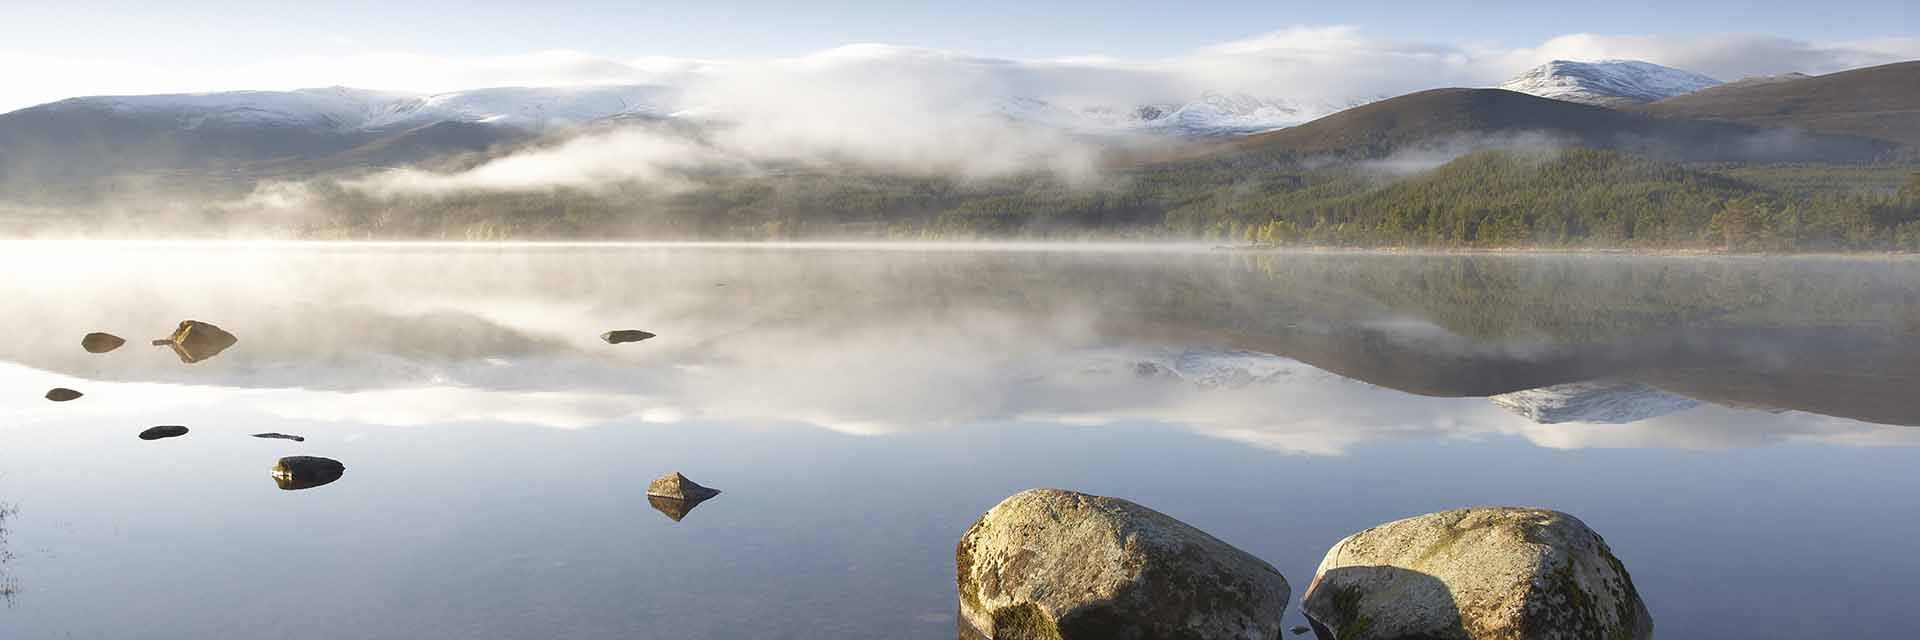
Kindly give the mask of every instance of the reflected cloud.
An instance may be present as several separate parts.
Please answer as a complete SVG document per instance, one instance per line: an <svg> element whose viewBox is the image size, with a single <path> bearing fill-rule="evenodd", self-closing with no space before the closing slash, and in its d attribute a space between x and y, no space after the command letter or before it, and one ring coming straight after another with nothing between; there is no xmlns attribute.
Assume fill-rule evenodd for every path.
<svg viewBox="0 0 1920 640"><path fill-rule="evenodd" d="M298 421L406 427L493 422L573 430L615 424L720 422L821 428L870 437L1012 421L1073 427L1155 422L1279 452L1338 456L1370 443L1412 439L1523 438L1540 446L1725 448L1806 439L1860 446L1913 445L1912 432L1794 410L1920 424L1910 391L1920 379L1920 340L1911 334L1905 300L1920 300L1920 263L1358 255L1228 255L1178 252L870 251L850 245L826 249L750 247L275 247L258 251L155 248L0 255L0 267L49 266L50 277L14 283L0 320L21 330L0 352L2 385L33 390L63 384L88 389L87 403L17 403L20 423L145 416L178 409L216 407ZM247 336L247 346L190 368L137 350L91 356L71 348L73 326L131 331L182 317L209 317ZM616 326L644 326L661 334L640 345L609 346L600 334ZM1778 280L1818 297L1792 299L1752 283ZM147 285L156 278L193 285L164 296Z"/></svg>

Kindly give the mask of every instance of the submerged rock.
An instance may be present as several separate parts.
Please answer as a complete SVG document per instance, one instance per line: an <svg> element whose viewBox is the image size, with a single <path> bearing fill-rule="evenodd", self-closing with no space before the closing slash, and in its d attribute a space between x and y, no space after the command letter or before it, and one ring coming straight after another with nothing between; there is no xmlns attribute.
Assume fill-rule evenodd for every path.
<svg viewBox="0 0 1920 640"><path fill-rule="evenodd" d="M1347 537L1328 551L1302 601L1303 608L1320 640L1353 640L1423 638L1450 640L1577 638L1644 639L1652 637L1652 621L1627 572L1600 537L1579 520L1565 513L1531 508L1485 507L1447 511L1388 523Z"/></svg>
<svg viewBox="0 0 1920 640"><path fill-rule="evenodd" d="M84 350L90 353L99 354L110 352L124 345L125 339L107 333L96 332L86 334L83 338L81 344Z"/></svg>
<svg viewBox="0 0 1920 640"><path fill-rule="evenodd" d="M156 426L145 430L138 435L140 439L149 441L177 437L185 435L190 431L186 426L172 425L164 425L162 426Z"/></svg>
<svg viewBox="0 0 1920 640"><path fill-rule="evenodd" d="M1649 419L1695 407L1699 402L1639 383L1588 381L1549 386L1492 396L1488 399L1498 406L1540 424L1554 424L1572 422L1613 424L1625 424Z"/></svg>
<svg viewBox="0 0 1920 640"><path fill-rule="evenodd" d="M1007 498L976 521L956 546L957 584L961 622L960 634L1004 640L1030 638L1081 640L1113 638L1277 639L1291 588L1274 567L1178 520L1125 500L1051 489L1033 489Z"/></svg>
<svg viewBox="0 0 1920 640"><path fill-rule="evenodd" d="M191 320L186 320L181 322L171 336L165 339L153 341L155 346L170 346L183 363L192 364L212 358L237 343L237 338L230 333L212 324Z"/></svg>
<svg viewBox="0 0 1920 640"><path fill-rule="evenodd" d="M63 388L55 388L46 392L45 398L51 401L58 402L65 402L80 398L85 394L71 389Z"/></svg>
<svg viewBox="0 0 1920 640"><path fill-rule="evenodd" d="M299 490L321 486L338 480L344 473L344 465L338 461L326 458L307 456L291 456L280 459L273 469L272 474L275 481L282 490Z"/></svg>
<svg viewBox="0 0 1920 640"><path fill-rule="evenodd" d="M251 437L267 439L277 439L288 440L296 442L304 442L306 438L296 435L285 434L274 432L264 433L253 434Z"/></svg>
<svg viewBox="0 0 1920 640"><path fill-rule="evenodd" d="M656 337L656 334L639 330L614 330L602 334L601 339L610 344L619 344L631 342L637 342Z"/></svg>

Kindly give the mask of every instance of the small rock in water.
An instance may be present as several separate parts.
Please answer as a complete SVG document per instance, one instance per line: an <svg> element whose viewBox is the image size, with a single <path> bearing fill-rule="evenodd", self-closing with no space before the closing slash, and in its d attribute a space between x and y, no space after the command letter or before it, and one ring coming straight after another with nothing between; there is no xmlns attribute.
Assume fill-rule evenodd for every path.
<svg viewBox="0 0 1920 640"><path fill-rule="evenodd" d="M1005 499L972 525L956 546L959 636L1007 639L1090 640L1112 638L1278 638L1291 589L1284 577L1269 564L1178 520L1125 500L1052 489L1032 489Z"/></svg>
<svg viewBox="0 0 1920 640"><path fill-rule="evenodd" d="M673 472L656 479L648 485L647 496L650 505L677 523L701 503L721 493L720 491L697 484L678 472Z"/></svg>
<svg viewBox="0 0 1920 640"><path fill-rule="evenodd" d="M45 393L45 398L55 402L65 402L80 398L85 394L71 389L63 388L54 388Z"/></svg>
<svg viewBox="0 0 1920 640"><path fill-rule="evenodd" d="M606 332L601 335L602 340L610 344L619 344L631 342L637 342L656 337L656 334L639 330L630 330L617 330Z"/></svg>
<svg viewBox="0 0 1920 640"><path fill-rule="evenodd" d="M107 333L95 332L86 334L83 338L81 345L88 353L99 354L110 352L125 344L125 339Z"/></svg>
<svg viewBox="0 0 1920 640"><path fill-rule="evenodd" d="M697 484L678 472L672 472L652 481L647 488L646 495L682 500L705 500L720 494L719 490L714 489Z"/></svg>
<svg viewBox="0 0 1920 640"><path fill-rule="evenodd" d="M304 442L305 438L302 436L279 433L275 432L253 434L251 437L267 439L279 439L288 440L296 442Z"/></svg>
<svg viewBox="0 0 1920 640"><path fill-rule="evenodd" d="M1485 507L1441 512L1387 523L1346 537L1326 554L1301 604L1320 639L1381 640L1407 638L1600 638L1642 640L1652 637L1652 620L1623 565L1598 535L1573 516L1541 508Z"/></svg>
<svg viewBox="0 0 1920 640"><path fill-rule="evenodd" d="M183 363L192 364L212 358L237 343L237 338L230 333L212 324L191 320L186 320L181 322L169 338L152 342L156 346L170 346Z"/></svg>
<svg viewBox="0 0 1920 640"><path fill-rule="evenodd" d="M280 459L273 469L272 474L277 485L284 490L300 490L321 486L338 480L344 473L344 465L338 461L326 458L307 456L291 456Z"/></svg>
<svg viewBox="0 0 1920 640"><path fill-rule="evenodd" d="M140 439L149 441L177 437L185 435L190 431L186 426L172 425L164 425L162 426L157 426L147 429L139 434Z"/></svg>
<svg viewBox="0 0 1920 640"><path fill-rule="evenodd" d="M1302 635L1311 632L1311 627L1304 625L1298 625L1289 630L1292 635Z"/></svg>

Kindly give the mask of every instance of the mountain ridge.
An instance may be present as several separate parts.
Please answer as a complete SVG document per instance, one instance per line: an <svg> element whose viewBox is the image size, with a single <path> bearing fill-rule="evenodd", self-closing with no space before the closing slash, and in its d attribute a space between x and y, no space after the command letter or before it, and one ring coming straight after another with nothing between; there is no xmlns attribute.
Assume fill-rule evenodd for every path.
<svg viewBox="0 0 1920 640"><path fill-rule="evenodd" d="M1647 103L1690 93L1721 84L1719 80L1701 74L1643 61L1615 59L1590 62L1555 60L1528 70L1501 84L1497 88L1553 99L1602 106L1615 106Z"/></svg>

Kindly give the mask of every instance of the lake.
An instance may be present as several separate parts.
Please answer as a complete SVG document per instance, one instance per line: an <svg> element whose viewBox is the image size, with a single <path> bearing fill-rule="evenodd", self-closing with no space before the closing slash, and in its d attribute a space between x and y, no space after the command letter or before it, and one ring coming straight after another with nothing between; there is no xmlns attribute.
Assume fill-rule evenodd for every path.
<svg viewBox="0 0 1920 640"><path fill-rule="evenodd" d="M268 635L357 638L953 638L955 543L977 516L1009 494L1038 486L1127 498L1181 519L1275 565L1294 586L1286 626L1305 624L1297 603L1327 547L1346 535L1393 519L1469 505L1529 505L1568 511L1601 533L1630 571L1662 637L1675 638L1895 637L1919 626L1920 446L1920 259L1285 253L1113 246L100 244L5 243L0 318L0 638L217 638ZM680 514L654 508L644 493L650 480L674 470L725 493ZM217 324L239 341L205 359L150 344L187 318ZM345 463L337 481L283 490L269 472L280 457L306 455ZM99 330L128 339L117 351L88 354L80 337ZM643 342L609 345L599 335L620 328L659 334ZM188 435L147 442L136 435L154 425L186 425ZM86 394L59 404L41 397L57 386ZM266 431L304 436L305 442L250 437Z"/></svg>

